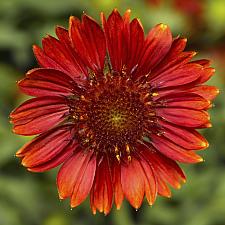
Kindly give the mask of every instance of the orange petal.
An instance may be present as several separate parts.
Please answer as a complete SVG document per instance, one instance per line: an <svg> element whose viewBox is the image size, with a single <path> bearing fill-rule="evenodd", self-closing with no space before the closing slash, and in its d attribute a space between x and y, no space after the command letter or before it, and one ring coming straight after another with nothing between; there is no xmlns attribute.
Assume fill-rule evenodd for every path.
<svg viewBox="0 0 225 225"><path fill-rule="evenodd" d="M141 205L143 200L145 189L145 180L143 177L143 170L140 164L136 158L132 157L131 161L129 161L125 164L121 164L121 178L122 188L125 196L132 206L136 209L138 209Z"/></svg>
<svg viewBox="0 0 225 225"><path fill-rule="evenodd" d="M151 134L151 140L152 144L156 149L169 158L174 160L177 161L185 163L195 163L202 162L203 160L202 158L193 151L187 150L175 144L164 137Z"/></svg>
<svg viewBox="0 0 225 225"><path fill-rule="evenodd" d="M96 213L96 209L102 212L106 215L110 212L112 206L113 196L113 189L111 177L111 173L109 167L107 156L103 156L105 157L98 159L97 163L97 167L95 179L93 185L91 192L91 196L90 196L92 212L95 214Z"/></svg>

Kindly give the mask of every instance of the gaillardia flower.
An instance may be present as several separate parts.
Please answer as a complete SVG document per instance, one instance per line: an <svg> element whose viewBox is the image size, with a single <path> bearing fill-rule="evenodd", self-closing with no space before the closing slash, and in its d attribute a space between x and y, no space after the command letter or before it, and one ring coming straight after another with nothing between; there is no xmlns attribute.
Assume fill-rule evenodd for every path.
<svg viewBox="0 0 225 225"><path fill-rule="evenodd" d="M29 171L40 172L45 171L62 164L57 177L58 192L61 199L71 198L71 207L75 207L83 202L90 193L90 205L94 214L97 210L106 214L110 212L113 202L119 210L125 197L135 209L139 209L145 196L151 206L158 195L170 197L171 193L169 187L178 188L185 182L185 175L176 162L189 163L201 162L202 158L195 152L206 148L208 144L204 137L199 134L196 129L211 127L209 115L206 111L211 107L211 100L218 94L218 88L202 84L214 74L214 69L210 67L208 60L190 61L196 53L191 51L184 51L186 39L177 37L173 38L168 26L163 24L156 25L145 37L142 25L138 19L130 20L130 10L126 11L123 17L115 9L108 18L101 14L102 28L97 22L87 15L83 15L81 21L74 17L70 17L69 30L57 26L56 31L57 38L50 36L45 37L42 42L43 48L34 45L33 50L40 67L29 71L24 79L18 82L21 91L34 97L21 105L11 113L11 120L14 125L14 133L22 135L39 135L20 149L16 155L22 159L22 163Z"/></svg>

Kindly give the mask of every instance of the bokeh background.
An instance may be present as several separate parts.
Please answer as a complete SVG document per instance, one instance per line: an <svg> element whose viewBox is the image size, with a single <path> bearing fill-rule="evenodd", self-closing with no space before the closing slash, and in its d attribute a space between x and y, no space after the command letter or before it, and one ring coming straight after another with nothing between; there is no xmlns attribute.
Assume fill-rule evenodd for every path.
<svg viewBox="0 0 225 225"><path fill-rule="evenodd" d="M94 0L90 1L78 0L0 0L0 225L84 225L88 224L97 225L181 225L225 225L225 219L225 97L223 91L225 83L225 0L129 0ZM54 35L54 25L68 26L68 19L70 15L81 16L84 11L99 20L99 14L102 10L108 15L116 6L122 14L129 7L132 11L132 16L140 18L144 26L146 32L154 25L161 22L168 24L172 30L174 35L180 35L188 38L187 50L197 50L199 53L196 58L210 58L217 72L209 83L218 86L222 92L215 101L215 106L211 111L213 127L203 132L209 141L211 146L206 150L200 153L206 161L197 165L181 165L186 172L188 179L187 183L178 191L173 191L173 199L159 197L153 207L149 207L145 201L142 206L137 212L125 202L119 212L114 208L108 217L101 214L93 216L89 207L89 200L77 208L71 210L68 201L59 201L55 183L57 169L41 174L27 172L20 164L19 160L15 156L15 152L30 138L17 136L10 131L11 127L8 121L8 115L12 109L27 98L19 92L16 86L16 81L22 78L27 70L37 66L31 47L33 43L40 44L41 38L48 34Z"/></svg>

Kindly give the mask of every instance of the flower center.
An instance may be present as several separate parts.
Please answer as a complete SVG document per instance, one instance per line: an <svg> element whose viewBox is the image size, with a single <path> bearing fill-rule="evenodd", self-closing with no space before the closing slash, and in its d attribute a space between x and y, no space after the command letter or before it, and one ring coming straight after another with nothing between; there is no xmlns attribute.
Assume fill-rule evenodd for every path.
<svg viewBox="0 0 225 225"><path fill-rule="evenodd" d="M117 80L113 78L103 80L102 83L92 85L84 95L80 97L80 99L75 102L76 107L73 113L73 118L79 118L75 123L77 127L77 135L80 142L85 148L89 147L97 152L109 152L116 153L117 159L120 159L124 153L129 156L130 152L135 148L137 141L143 138L145 130L145 124L149 116L149 104L145 103L150 100L145 97L149 96L148 91L150 89L140 88L128 80Z"/></svg>
<svg viewBox="0 0 225 225"><path fill-rule="evenodd" d="M105 91L99 96L97 100L93 101L90 105L88 111L88 126L93 132L96 141L100 144L102 148L114 148L115 146L122 147L126 145L136 141L140 136L142 132L142 124L144 120L144 116L143 105L139 99L139 94L116 89L111 92L109 91Z"/></svg>

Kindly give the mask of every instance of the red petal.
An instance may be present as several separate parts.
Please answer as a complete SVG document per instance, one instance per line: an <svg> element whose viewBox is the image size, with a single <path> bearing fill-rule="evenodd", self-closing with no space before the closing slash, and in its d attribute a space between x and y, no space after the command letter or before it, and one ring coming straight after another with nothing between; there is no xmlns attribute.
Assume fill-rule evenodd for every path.
<svg viewBox="0 0 225 225"><path fill-rule="evenodd" d="M170 158L173 160L174 160L185 163L195 163L203 161L202 158L193 151L187 150L175 144L164 137L151 134L151 140L152 144L156 149L169 158Z"/></svg>
<svg viewBox="0 0 225 225"><path fill-rule="evenodd" d="M158 194L165 197L170 198L171 196L171 192L169 188L166 183L160 175L159 175L155 178L157 178Z"/></svg>
<svg viewBox="0 0 225 225"><path fill-rule="evenodd" d="M189 89L187 90L193 93L197 94L208 100L213 100L219 93L219 89L213 86L203 85L199 86L197 86Z"/></svg>
<svg viewBox="0 0 225 225"><path fill-rule="evenodd" d="M215 72L215 69L213 68L204 68L203 73L201 73L201 76L197 79L195 83L197 84L201 84L206 82L212 77Z"/></svg>
<svg viewBox="0 0 225 225"><path fill-rule="evenodd" d="M159 98L157 101L159 104L159 108L161 104L162 106L163 107L174 107L187 108L199 110L206 109L211 105L211 102L200 96L196 94L187 92L183 92L181 93L176 93L165 96L163 98Z"/></svg>
<svg viewBox="0 0 225 225"><path fill-rule="evenodd" d="M71 135L71 130L72 130L71 126L66 125L68 126L60 126L40 135L25 145L17 152L17 156L23 158L22 160L22 164L26 167L30 168L35 167L48 162L64 151L70 151L70 146L73 139ZM76 147L75 145L74 148Z"/></svg>
<svg viewBox="0 0 225 225"><path fill-rule="evenodd" d="M146 160L146 157L144 153L139 154L141 157L139 161L142 167L143 171L143 177L145 181L145 192L147 200L149 204L149 205L153 205L156 199L157 193L157 185L155 176L153 172L153 168L151 166L151 162Z"/></svg>
<svg viewBox="0 0 225 225"><path fill-rule="evenodd" d="M171 124L164 121L159 120L159 123L162 127L163 132L163 136L164 136L169 139L173 142L187 149L192 150L197 150L204 149L208 147L208 143L206 139L196 131L194 129L186 128L179 127Z"/></svg>
<svg viewBox="0 0 225 225"><path fill-rule="evenodd" d="M63 27L57 26L56 27L55 32L60 42L65 46L71 51L73 51L71 47L72 47L72 43L70 39L68 30Z"/></svg>
<svg viewBox="0 0 225 225"><path fill-rule="evenodd" d="M81 149L80 151L76 151L72 157L66 161L60 169L57 178L57 184L58 188L59 196L62 200L68 197L71 197L71 207L74 207L78 205L83 201L84 201L89 193L92 186L95 174L96 166L96 159L92 151L84 152Z"/></svg>
<svg viewBox="0 0 225 225"><path fill-rule="evenodd" d="M103 13L101 16L102 22L104 29L106 37L107 47L109 52L110 60L113 70L117 72L120 72L123 65L122 66L123 54L123 48L127 49L127 44L128 44L124 38L124 42L122 38L124 26L124 22L121 16L115 8L108 18L107 22Z"/></svg>
<svg viewBox="0 0 225 225"><path fill-rule="evenodd" d="M74 94L80 94L80 90L77 86L76 84L69 76L62 72L54 69L37 68L39 69L35 69L28 71L28 72L25 79L21 80L18 84L21 90L25 93L29 95L38 97L45 96L62 96L62 95L66 96Z"/></svg>
<svg viewBox="0 0 225 225"><path fill-rule="evenodd" d="M205 59L202 59L198 60L192 61L192 63L196 63L201 65L205 67L205 68L209 67L211 63L210 62L210 61Z"/></svg>
<svg viewBox="0 0 225 225"><path fill-rule="evenodd" d="M68 146L61 151L60 154L56 155L55 157L48 161L39 165L29 168L28 169L29 171L36 172L43 172L51 169L56 167L64 162L69 158L72 156L78 145L78 144L75 140L68 143Z"/></svg>
<svg viewBox="0 0 225 225"><path fill-rule="evenodd" d="M143 176L143 170L140 164L136 158L132 157L131 161L128 162L121 165L121 178L122 188L125 196L132 206L136 209L140 208L140 207L142 203L145 191L146 184L145 180Z"/></svg>
<svg viewBox="0 0 225 225"><path fill-rule="evenodd" d="M41 66L45 68L52 68L57 70L64 71L63 67L56 62L48 56L45 53L39 46L35 45L33 45L33 51L36 58L40 66Z"/></svg>
<svg viewBox="0 0 225 225"><path fill-rule="evenodd" d="M161 153L152 148L145 146L142 145L142 155L146 158L144 159L148 160L152 167L155 175L156 177L159 176L159 178L169 183L172 187L176 188L180 188L182 182L183 183L184 183L186 179L184 174L182 170L180 168L177 163L161 154Z"/></svg>
<svg viewBox="0 0 225 225"><path fill-rule="evenodd" d="M160 63L156 68L155 67L151 73L151 76L148 78L152 79L154 77L158 76L162 73L166 73L168 74L172 73L172 72L177 70L178 68L182 68L186 63L190 61L192 57L197 53L194 52L183 52L179 54L173 59L170 60L172 61L167 62L166 57L164 61L162 61L162 66Z"/></svg>
<svg viewBox="0 0 225 225"><path fill-rule="evenodd" d="M14 111L10 115L11 121L14 125L13 131L18 134L25 135L32 135L41 133L51 128L62 121L66 119L66 114L69 110L69 108L66 104L66 100L62 97L50 96L46 97L40 97L28 100L22 104Z"/></svg>
<svg viewBox="0 0 225 225"><path fill-rule="evenodd" d="M127 10L124 17L122 18L118 11L114 10L109 17L107 22L103 13L101 17L104 29L106 35L107 45L109 51L110 61L112 65L113 70L119 73L124 72L129 74L134 72L137 68L140 57L143 50L144 40L144 32L141 24L139 20L135 19L129 24L130 10Z"/></svg>
<svg viewBox="0 0 225 225"><path fill-rule="evenodd" d="M194 110L190 109L176 108L157 108L156 114L166 120L177 125L188 127L192 127L197 128L202 126L203 125L208 123L210 119L209 114L205 111Z"/></svg>
<svg viewBox="0 0 225 225"><path fill-rule="evenodd" d="M58 40L53 37L49 36L48 36L42 40L42 43L45 54L53 60L59 65L63 68L63 72L68 74L70 76L76 81L85 80L87 73L84 74L85 69L82 67L84 67L77 59L78 57L74 51L73 52L69 49L62 43Z"/></svg>
<svg viewBox="0 0 225 225"><path fill-rule="evenodd" d="M144 33L143 28L141 23L138 19L134 19L130 24L130 41L127 52L127 62L123 64L125 64L127 68L127 73L131 73L131 74L136 70L137 70L139 60L141 56L142 50L143 52L144 42Z"/></svg>
<svg viewBox="0 0 225 225"><path fill-rule="evenodd" d="M74 47L78 54L82 59L88 67L96 73L100 73L102 72L104 68L104 64L106 53L106 47L104 33L99 25L90 17L86 15L83 15L82 20L82 24L77 18L73 17L70 17L70 24L69 33Z"/></svg>
<svg viewBox="0 0 225 225"><path fill-rule="evenodd" d="M97 169L95 178L91 193L90 200L91 198L91 207L94 214L96 213L96 209L100 211L100 212L104 212L105 215L109 213L111 209L112 205L113 195L113 190L111 172L109 168L109 165L107 156L103 156L105 157L100 158L97 165Z"/></svg>
<svg viewBox="0 0 225 225"><path fill-rule="evenodd" d="M117 209L120 209L124 198L124 195L122 190L121 181L121 168L119 163L117 162L113 162L111 167L113 183L114 191L114 198L115 204Z"/></svg>
<svg viewBox="0 0 225 225"><path fill-rule="evenodd" d="M82 203L85 200L89 193L91 189L94 179L96 168L96 158L94 155L90 160L85 168L83 166L81 169L74 184L73 195L72 193L71 202L71 207L75 207ZM80 160L79 158L78 160Z"/></svg>
<svg viewBox="0 0 225 225"><path fill-rule="evenodd" d="M168 52L171 47L172 41L172 35L170 31L169 27L163 24L160 24L151 29L147 36L144 44L142 57L139 63L139 68L138 73L141 75L145 75L149 73L151 69L157 65L165 56Z"/></svg>
<svg viewBox="0 0 225 225"><path fill-rule="evenodd" d="M166 71L157 76L152 79L150 78L150 82L152 86L153 87L158 88L162 88L174 86L184 85L192 82L198 78L201 74L203 71L203 67L197 64L185 64L185 65L170 72L168 71Z"/></svg>
<svg viewBox="0 0 225 225"><path fill-rule="evenodd" d="M179 38L175 38L177 39L173 40L171 47L168 53L165 57L151 72L151 76L155 76L158 75L167 70L173 71L174 70L188 62L193 56L193 55L197 53L193 52L182 52L184 49L186 45L187 39Z"/></svg>

